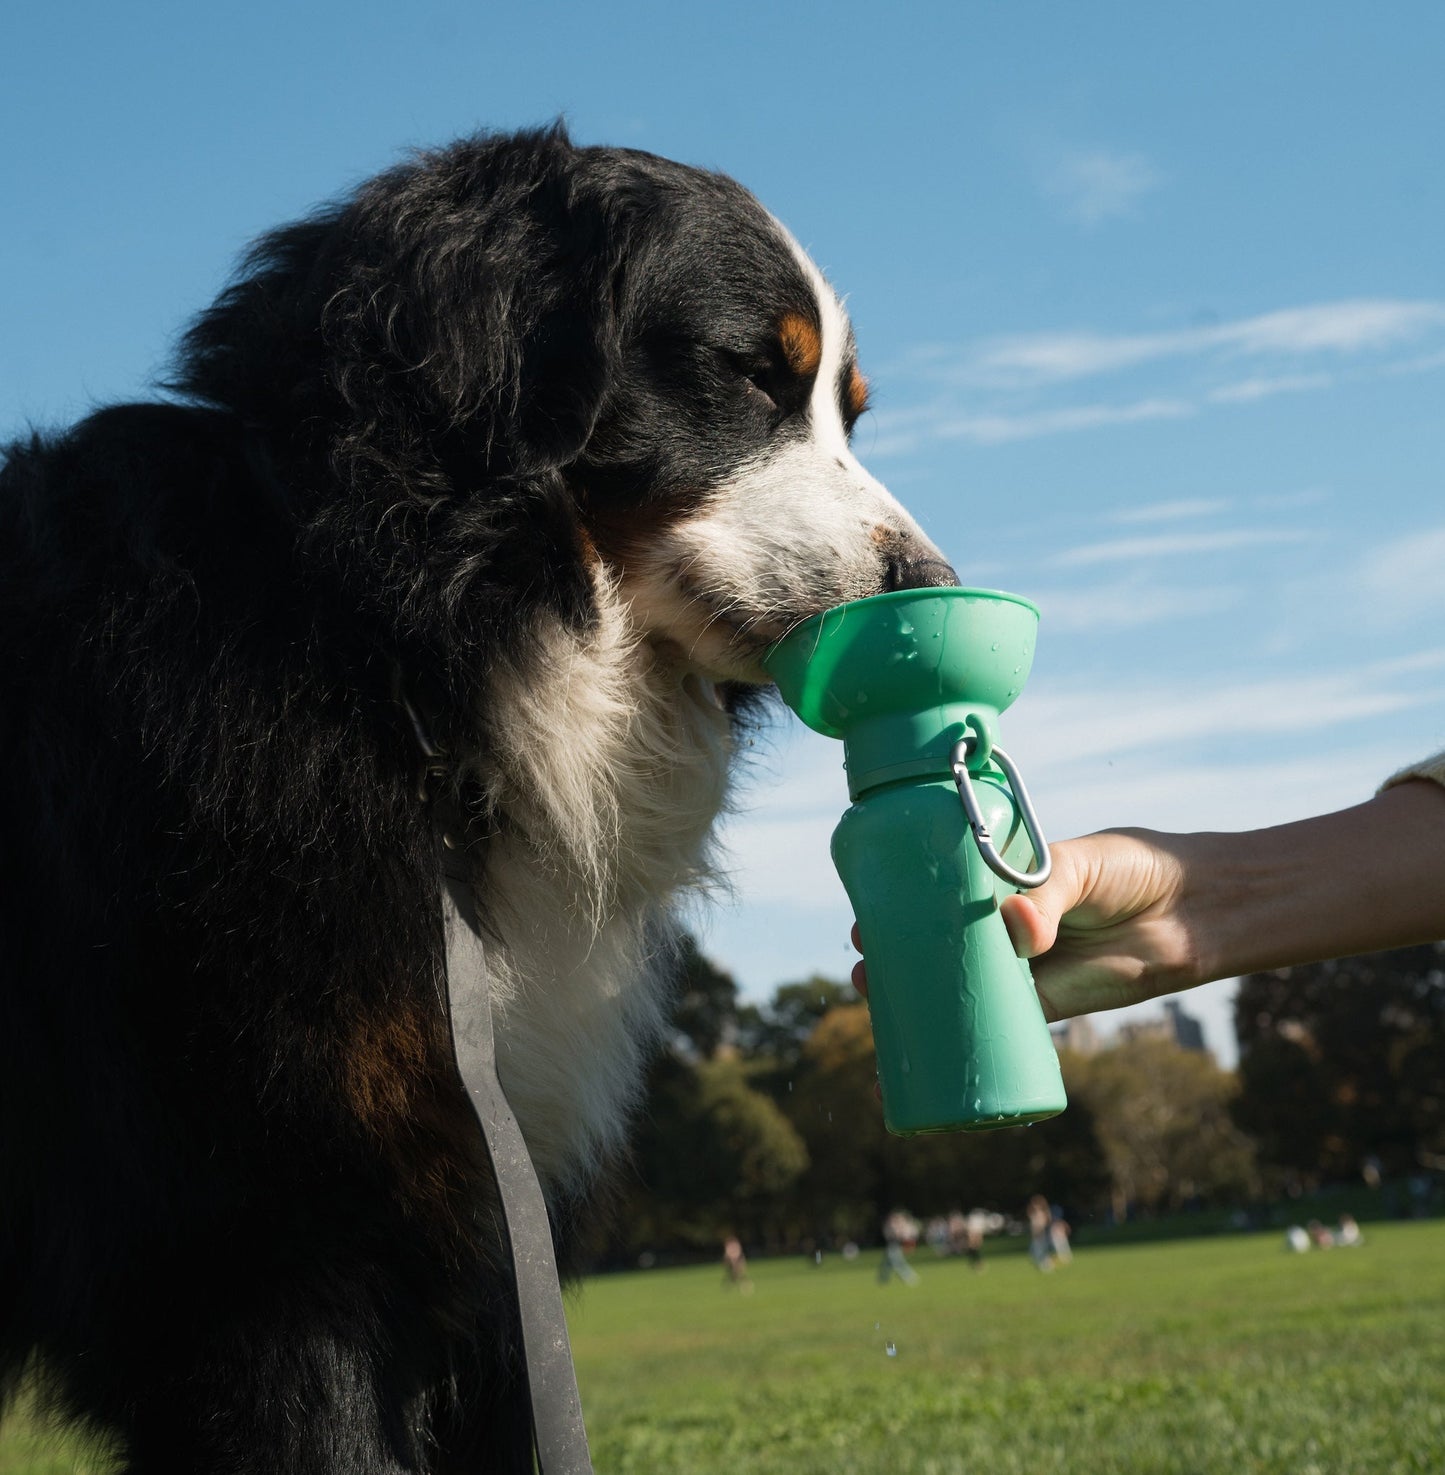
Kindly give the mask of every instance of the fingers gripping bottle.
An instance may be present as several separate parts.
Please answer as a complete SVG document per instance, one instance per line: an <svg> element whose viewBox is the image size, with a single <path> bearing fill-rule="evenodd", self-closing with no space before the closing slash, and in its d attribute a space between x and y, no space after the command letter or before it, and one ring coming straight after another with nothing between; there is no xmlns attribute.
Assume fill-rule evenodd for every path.
<svg viewBox="0 0 1445 1475"><path fill-rule="evenodd" d="M837 607L799 626L769 652L766 664L784 699L810 728L843 741L851 805L832 836L832 858L852 902L868 966L869 996L886 1125L896 1135L1023 1125L1057 1115L1067 1104L1059 1065L1027 963L1016 956L998 908L1003 897L1047 879L1048 852L1017 770L995 743L999 715L1019 695L1032 662L1039 611L1025 599L989 591L949 588L891 593Z"/></svg>

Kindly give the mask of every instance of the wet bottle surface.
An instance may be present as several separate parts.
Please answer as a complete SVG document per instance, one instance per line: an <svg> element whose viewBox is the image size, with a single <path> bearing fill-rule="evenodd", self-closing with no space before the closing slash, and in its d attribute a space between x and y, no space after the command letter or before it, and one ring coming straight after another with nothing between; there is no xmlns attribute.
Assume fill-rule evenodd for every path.
<svg viewBox="0 0 1445 1475"><path fill-rule="evenodd" d="M898 1135L1022 1125L1058 1114L1067 1104L1061 1073L1027 963L1017 957L997 907L1015 888L995 876L978 852L952 779L900 781L865 792L843 816L833 835L832 856L853 905L869 969L869 999L887 1127ZM974 775L974 792L1001 852L1016 869L1027 870L1034 856L1013 798L998 770L988 765Z"/></svg>
<svg viewBox="0 0 1445 1475"><path fill-rule="evenodd" d="M843 741L851 807L834 833L832 856L853 904L868 963L872 1017L887 1127L898 1135L1023 1125L1057 1114L1067 1105L1058 1061L1027 965L1015 956L998 904L1017 885L1039 884L1045 870L1027 876L1033 856L1029 827L1043 855L1047 850L1036 821L1019 809L1023 780L996 744L999 716L1020 695L1033 661L1038 608L1019 596L991 590L944 588L890 593L837 607L802 624L769 652L766 663L785 701L814 730ZM981 811L976 832L964 811L969 787ZM960 770L973 781L954 785Z"/></svg>

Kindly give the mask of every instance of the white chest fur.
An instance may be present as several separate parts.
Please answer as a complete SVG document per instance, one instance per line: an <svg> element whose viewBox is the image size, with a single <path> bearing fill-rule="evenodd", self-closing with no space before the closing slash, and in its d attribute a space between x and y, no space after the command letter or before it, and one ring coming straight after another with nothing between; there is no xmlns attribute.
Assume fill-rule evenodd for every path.
<svg viewBox="0 0 1445 1475"><path fill-rule="evenodd" d="M500 764L485 777L504 825L489 854L480 900L502 941L489 949L488 962L500 1076L549 1195L574 1193L624 1140L647 1060L663 1030L677 904L684 894L709 880L709 837L725 798L730 747L729 720L705 682L634 637L622 606L608 599L599 626L583 639L558 630L544 637L535 668L507 673L492 686L492 728Z"/></svg>

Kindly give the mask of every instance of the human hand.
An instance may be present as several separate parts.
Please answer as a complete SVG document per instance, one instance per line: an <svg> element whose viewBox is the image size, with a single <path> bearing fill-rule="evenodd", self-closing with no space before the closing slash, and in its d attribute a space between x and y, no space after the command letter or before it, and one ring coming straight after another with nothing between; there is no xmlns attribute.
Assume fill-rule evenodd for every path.
<svg viewBox="0 0 1445 1475"><path fill-rule="evenodd" d="M1217 836L1167 835L1141 830L1105 831L1052 845L1053 871L1044 886L1006 898L999 908L1018 955L1029 960L1045 1015L1052 1022L1079 1014L1120 1007L1193 986L1209 976L1200 929L1191 907L1191 876L1204 862L1201 854Z"/></svg>
<svg viewBox="0 0 1445 1475"><path fill-rule="evenodd" d="M1168 835L1139 830L1111 831L1053 844L1053 875L1042 888L1006 898L1000 909L1018 955L1036 960L1032 972L1048 1020L1135 1003L1205 981L1208 966L1189 905L1189 874L1207 861L1203 855L1219 837ZM866 964L861 960L853 968L853 985L867 995ZM856 923L851 937L862 951Z"/></svg>

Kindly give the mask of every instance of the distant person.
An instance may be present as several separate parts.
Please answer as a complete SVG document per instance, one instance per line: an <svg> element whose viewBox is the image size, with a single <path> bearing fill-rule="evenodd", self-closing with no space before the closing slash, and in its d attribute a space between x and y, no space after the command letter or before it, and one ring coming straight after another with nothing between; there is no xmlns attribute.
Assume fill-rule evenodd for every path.
<svg viewBox="0 0 1445 1475"><path fill-rule="evenodd" d="M952 1251L948 1216L937 1215L932 1217L927 1221L924 1231L924 1239L938 1258L947 1257Z"/></svg>
<svg viewBox="0 0 1445 1475"><path fill-rule="evenodd" d="M736 1235L729 1235L725 1241L723 1250L724 1284L737 1289L744 1294L750 1293L753 1288L748 1272L747 1262L742 1244Z"/></svg>
<svg viewBox="0 0 1445 1475"><path fill-rule="evenodd" d="M1054 844L1052 877L1037 890L1005 898L1001 909L1017 952L1029 960L1045 1013L1051 1021L1139 1002L1221 978L1445 938L1445 753L1394 776L1373 798L1350 809L1285 825L1238 833L1171 834L1134 829L1107 831ZM860 961L853 969L854 984L867 993L866 965Z"/></svg>
<svg viewBox="0 0 1445 1475"><path fill-rule="evenodd" d="M1340 1216L1338 1227L1334 1234L1334 1244L1341 1247L1357 1247L1363 1244L1363 1236L1355 1217L1347 1212Z"/></svg>
<svg viewBox="0 0 1445 1475"><path fill-rule="evenodd" d="M1072 1260L1071 1237L1071 1227L1064 1217L1061 1209L1056 1206L1051 1209L1051 1220L1048 1233L1056 1264L1069 1264Z"/></svg>
<svg viewBox="0 0 1445 1475"><path fill-rule="evenodd" d="M1035 1194L1029 1200L1026 1207L1026 1220L1030 1237L1029 1250L1030 1258L1039 1271L1051 1271L1054 1267L1055 1255L1051 1233L1053 1217L1048 1200L1041 1194Z"/></svg>
<svg viewBox="0 0 1445 1475"><path fill-rule="evenodd" d="M1295 1253L1307 1253L1311 1247L1311 1239L1306 1229L1298 1225L1291 1225L1286 1232L1286 1248Z"/></svg>
<svg viewBox="0 0 1445 1475"><path fill-rule="evenodd" d="M918 1221L901 1208L896 1208L885 1218L882 1229L885 1246L884 1257L878 1268L878 1282L885 1285L894 1275L906 1285L917 1285L919 1277L907 1260L907 1251L916 1246L919 1230Z"/></svg>

